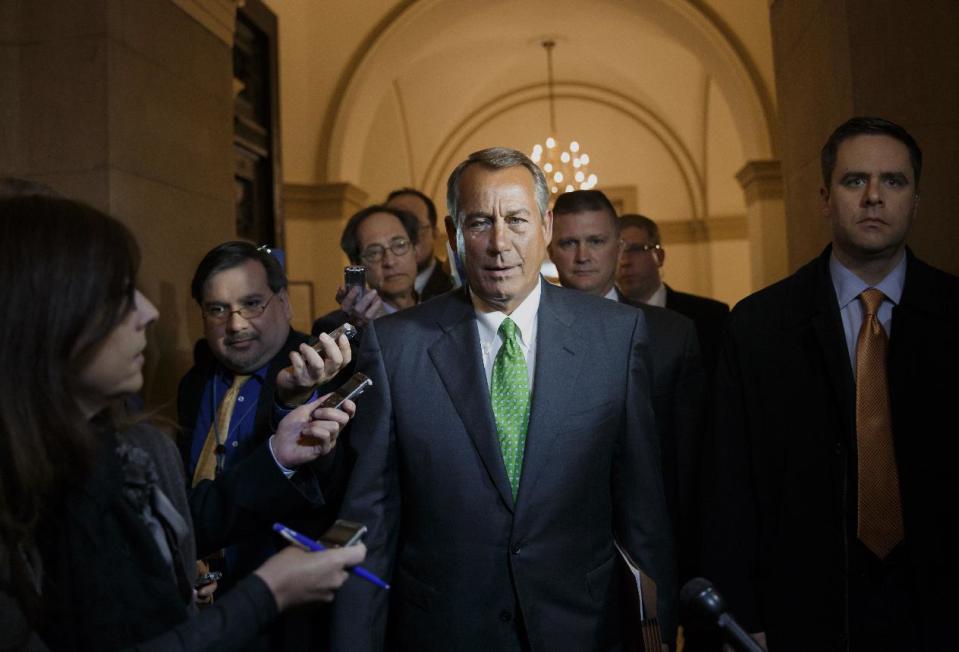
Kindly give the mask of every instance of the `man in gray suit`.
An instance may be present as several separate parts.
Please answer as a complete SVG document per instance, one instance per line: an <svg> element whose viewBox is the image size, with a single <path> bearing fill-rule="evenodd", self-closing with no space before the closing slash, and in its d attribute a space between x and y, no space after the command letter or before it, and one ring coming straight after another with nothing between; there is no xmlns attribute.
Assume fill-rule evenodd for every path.
<svg viewBox="0 0 959 652"><path fill-rule="evenodd" d="M648 330L652 375L652 403L663 456L663 470L667 503L672 520L680 581L697 575L695 564L699 551L697 522L699 459L704 421L705 379L695 325L692 320L672 310L633 301L624 296L614 284L621 245L616 209L600 190L576 190L560 194L553 207L554 220L552 238L548 250L563 286L636 307L644 312Z"/></svg>
<svg viewBox="0 0 959 652"><path fill-rule="evenodd" d="M615 538L657 584L665 639L675 636L675 584L669 521L664 500L659 449L650 402L650 378L645 321L640 311L589 295L553 287L539 277L553 225L545 180L540 169L519 151L495 148L474 153L454 170L448 183L447 232L464 265L469 287L374 322L364 335L357 366L374 380L350 436L357 457L341 516L369 526L367 566L394 584L389 593L362 581L349 580L334 605L333 649L352 650L577 650L622 650Z"/></svg>

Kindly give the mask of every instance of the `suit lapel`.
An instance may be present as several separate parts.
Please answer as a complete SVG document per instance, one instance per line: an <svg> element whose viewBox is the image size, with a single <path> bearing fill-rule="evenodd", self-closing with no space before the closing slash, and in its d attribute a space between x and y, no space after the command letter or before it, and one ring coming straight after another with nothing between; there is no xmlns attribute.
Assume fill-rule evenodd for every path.
<svg viewBox="0 0 959 652"><path fill-rule="evenodd" d="M438 322L445 334L429 348L429 355L486 469L506 506L513 511L512 493L506 473L492 412L472 305L460 292L450 297L449 306Z"/></svg>
<svg viewBox="0 0 959 652"><path fill-rule="evenodd" d="M575 381L582 359L580 355L581 340L571 327L575 317L563 299L563 290L552 286L544 281L542 297L538 313L536 365L529 423L524 460L517 502L521 504L534 488L537 479L543 468L547 467L554 448L554 441L561 428L565 407L575 404L581 389Z"/></svg>
<svg viewBox="0 0 959 652"><path fill-rule="evenodd" d="M814 265L814 279L811 323L833 393L836 398L839 412L846 433L854 432L854 388L838 305L828 267L829 247Z"/></svg>

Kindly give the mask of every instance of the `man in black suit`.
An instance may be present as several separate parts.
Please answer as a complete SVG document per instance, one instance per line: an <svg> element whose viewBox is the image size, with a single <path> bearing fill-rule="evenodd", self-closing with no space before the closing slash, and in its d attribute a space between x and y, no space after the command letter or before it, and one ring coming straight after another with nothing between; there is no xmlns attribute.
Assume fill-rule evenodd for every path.
<svg viewBox="0 0 959 652"><path fill-rule="evenodd" d="M699 339L703 366L708 376L712 376L718 356L729 308L727 304L708 298L676 291L662 282L662 269L666 254L662 245L658 225L648 217L636 214L625 214L620 217L620 239L624 242L616 281L619 290L632 301L666 308L687 316L695 323Z"/></svg>
<svg viewBox="0 0 959 652"><path fill-rule="evenodd" d="M675 583L669 521L663 493L659 446L651 410L646 329L643 312L592 296L551 286L539 274L551 233L548 191L542 171L522 153L504 147L476 152L454 170L448 182L447 234L464 264L469 287L372 322L365 331L357 366L374 380L350 436L357 457L341 516L369 526L367 566L393 583L389 594L365 582L348 581L334 604L334 650L390 650L622 650L615 539L658 584L660 619L669 639L674 635Z"/></svg>
<svg viewBox="0 0 959 652"><path fill-rule="evenodd" d="M836 129L822 149L822 211L832 226L832 242L821 255L789 277L743 300L731 313L728 334L717 372L715 443L703 458L713 462L705 523L704 568L741 622L753 632L764 632L770 650L942 650L955 648L954 622L959 493L955 479L955 461L959 456L954 405L959 392L959 280L918 260L904 244L918 208L922 153L912 137L900 126L878 118L853 118Z"/></svg>
<svg viewBox="0 0 959 652"><path fill-rule="evenodd" d="M549 252L563 286L637 307L644 312L649 332L653 382L653 407L663 455L663 471L667 501L673 525L680 579L689 579L695 572L691 564L698 558L699 538L693 527L698 524L697 495L699 468L699 453L702 437L705 378L701 363L695 327L690 319L670 310L628 300L614 285L619 253L622 246L619 237L619 223L613 206L602 192L597 190L578 190L562 194L555 200L553 231Z"/></svg>
<svg viewBox="0 0 959 652"><path fill-rule="evenodd" d="M402 209L415 215L418 221L418 238L416 250L417 275L413 286L421 302L453 289L452 280L434 254L437 224L437 211L434 203L425 193L412 188L406 187L394 191L389 194L386 202L387 206Z"/></svg>
<svg viewBox="0 0 959 652"><path fill-rule="evenodd" d="M345 487L335 439L317 443L318 460L297 469L286 465L287 457L271 438L279 421L295 407L319 396L316 387L330 380L352 356L345 337L335 344L328 336L321 337L323 357L306 343L307 337L290 328L291 312L286 290L286 277L279 263L268 251L245 242L227 242L212 249L199 264L191 288L202 314L205 336L194 348L195 365L182 378L178 388L179 447L193 485L242 464L260 469L265 483L285 474L297 491L301 517L310 518L310 530L316 532L332 521L336 507L336 489ZM225 588L257 567L274 549L270 532L266 529L227 549L224 580L220 588ZM237 388L231 413L222 409L234 384ZM257 488L252 482L248 488L252 500Z"/></svg>

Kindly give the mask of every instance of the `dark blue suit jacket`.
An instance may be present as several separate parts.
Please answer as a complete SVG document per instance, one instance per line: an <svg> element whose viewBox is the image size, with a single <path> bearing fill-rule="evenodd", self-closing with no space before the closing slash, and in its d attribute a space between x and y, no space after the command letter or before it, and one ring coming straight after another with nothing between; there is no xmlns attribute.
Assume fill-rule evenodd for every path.
<svg viewBox="0 0 959 652"><path fill-rule="evenodd" d="M644 313L610 301L544 283L538 318L537 353L527 442L518 496L514 504L501 455L482 361L474 309L462 289L372 323L364 336L358 365L376 384L362 399L351 436L357 459L341 516L369 525L367 566L394 583L389 594L359 580L349 580L334 601L334 648L355 651L382 649L389 609L390 650L519 650L521 637L542 650L607 650L620 648L621 622L613 535L660 587L660 614L667 628L674 626L675 578L669 522L663 492L659 448L650 401L650 374Z"/></svg>

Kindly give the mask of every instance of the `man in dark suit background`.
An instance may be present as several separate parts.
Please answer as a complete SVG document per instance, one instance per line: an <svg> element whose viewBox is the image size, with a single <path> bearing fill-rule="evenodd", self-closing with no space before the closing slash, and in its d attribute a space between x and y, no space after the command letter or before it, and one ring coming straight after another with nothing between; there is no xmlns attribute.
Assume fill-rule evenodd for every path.
<svg viewBox="0 0 959 652"><path fill-rule="evenodd" d="M695 327L691 319L670 310L628 300L614 285L621 243L619 239L619 223L613 206L602 192L597 190L578 190L560 194L553 205L553 231L549 252L563 286L637 307L644 312L649 333L653 383L653 407L663 455L663 472L667 499L676 545L680 580L694 576L693 562L698 559L700 537L693 528L698 524L697 503L699 457L702 438L705 378L701 363Z"/></svg>
<svg viewBox="0 0 959 652"><path fill-rule="evenodd" d="M623 214L620 218L620 239L624 242L615 284L623 294L632 301L666 308L687 316L695 323L698 335L703 366L708 376L712 376L718 356L729 308L727 304L711 299L674 290L662 281L662 268L665 261L666 253L662 245L658 225L650 218L636 214Z"/></svg>
<svg viewBox="0 0 959 652"><path fill-rule="evenodd" d="M822 149L822 211L832 226L832 241L822 255L782 281L743 300L730 315L728 335L716 377L716 438L704 458L712 462L705 527L704 568L741 622L753 632L764 632L770 650L954 650L957 523L959 496L955 475L958 445L954 404L959 391L959 279L920 262L904 244L918 208L922 153L912 137L902 127L878 118L853 118L836 129Z"/></svg>
<svg viewBox="0 0 959 652"><path fill-rule="evenodd" d="M313 334L328 333L348 321L361 331L373 319L415 305L419 300L414 288L416 276L416 255L419 229L416 217L403 209L381 205L372 205L357 212L348 220L341 237L341 248L353 265L365 266L367 288L362 292L355 288L340 288L336 297L342 307L316 319L311 329Z"/></svg>
<svg viewBox="0 0 959 652"><path fill-rule="evenodd" d="M530 650L621 650L621 619L614 539L658 582L661 620L670 640L674 634L675 584L668 518L663 494L659 450L651 408L645 322L641 311L544 283L539 273L552 225L544 174L526 156L514 150L495 148L475 153L457 167L449 179L447 231L465 266L469 287L373 322L365 332L357 366L374 380L350 435L357 458L341 516L369 526L367 566L394 583L388 594L367 583L350 581L334 605L334 648L347 650Z"/></svg>
<svg viewBox="0 0 959 652"><path fill-rule="evenodd" d="M386 205L404 210L416 216L419 225L416 252L417 274L414 284L414 288L421 302L453 289L453 284L451 278L434 254L437 226L437 211L434 203L426 194L413 188L403 187L388 194Z"/></svg>

